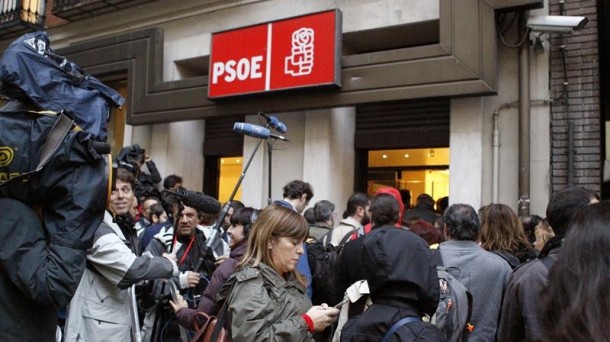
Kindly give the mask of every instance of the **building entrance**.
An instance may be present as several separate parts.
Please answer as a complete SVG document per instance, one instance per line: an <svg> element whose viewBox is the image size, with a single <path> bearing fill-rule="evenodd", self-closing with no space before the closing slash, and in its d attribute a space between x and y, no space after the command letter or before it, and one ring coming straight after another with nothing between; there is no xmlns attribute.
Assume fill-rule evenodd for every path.
<svg viewBox="0 0 610 342"><path fill-rule="evenodd" d="M449 195L449 148L420 148L416 149L368 150L368 164L366 177L367 181L367 192L371 197L380 187L389 186L394 187L401 191L406 206L413 206L417 197L421 194L426 193L436 200Z"/></svg>

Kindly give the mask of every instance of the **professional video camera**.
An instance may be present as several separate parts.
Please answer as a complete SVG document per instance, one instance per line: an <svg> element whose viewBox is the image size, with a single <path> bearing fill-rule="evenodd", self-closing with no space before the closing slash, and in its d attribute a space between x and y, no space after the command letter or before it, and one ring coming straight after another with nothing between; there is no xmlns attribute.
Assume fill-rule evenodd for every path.
<svg viewBox="0 0 610 342"><path fill-rule="evenodd" d="M23 35L7 47L0 63L0 76L3 105L0 109L0 196L1 218L0 241L2 252L0 256L0 267L4 276L0 280L0 340L48 340L50 335L54 336L57 322L57 308L65 307L71 299L85 268L87 248L92 244L94 233L102 220L111 185L111 172L110 149L106 143L106 123L112 107L120 106L124 100L118 93L90 75L85 75L77 65L52 52L46 32L36 32Z"/></svg>
<svg viewBox="0 0 610 342"><path fill-rule="evenodd" d="M117 160L126 164L126 165L132 173L137 176L140 166L144 163L145 157L145 149L142 149L138 144L134 144L134 145L123 147L119 153L116 158ZM127 165L132 165L128 167Z"/></svg>

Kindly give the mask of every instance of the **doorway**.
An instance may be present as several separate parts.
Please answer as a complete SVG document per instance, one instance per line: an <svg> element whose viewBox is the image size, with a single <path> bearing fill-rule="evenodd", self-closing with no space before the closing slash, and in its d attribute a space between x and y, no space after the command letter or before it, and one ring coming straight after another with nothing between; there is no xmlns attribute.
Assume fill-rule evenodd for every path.
<svg viewBox="0 0 610 342"><path fill-rule="evenodd" d="M244 116L240 117L225 117L206 119L205 137L203 149L204 155L203 192L217 199L223 203L229 199L234 187L241 174L242 164L243 160L242 156L243 150L243 135L235 134L232 129L235 121L244 121ZM239 189L233 200L241 200L241 189Z"/></svg>
<svg viewBox="0 0 610 342"><path fill-rule="evenodd" d="M415 199L421 194L425 193L433 197L435 201L449 195L449 148L419 148L417 149L371 150L367 153L366 191L369 196L373 196L379 188L390 186L399 190L403 196L406 208L415 205Z"/></svg>
<svg viewBox="0 0 610 342"><path fill-rule="evenodd" d="M233 156L227 157L220 158L219 188L218 193L218 200L222 203L228 201L242 173L242 164L243 160L242 156ZM233 199L234 200L241 200L241 194L242 190L240 185Z"/></svg>

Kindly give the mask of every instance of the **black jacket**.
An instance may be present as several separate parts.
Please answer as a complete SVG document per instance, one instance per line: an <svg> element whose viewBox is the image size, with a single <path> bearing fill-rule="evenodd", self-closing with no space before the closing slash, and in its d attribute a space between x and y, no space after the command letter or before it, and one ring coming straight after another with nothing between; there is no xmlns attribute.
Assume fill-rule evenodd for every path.
<svg viewBox="0 0 610 342"><path fill-rule="evenodd" d="M339 260L337 274L338 287L336 292L338 297L330 304L332 305L340 302L343 298L345 292L350 285L359 280L365 279L365 275L363 271L361 259L361 248L362 250L364 235L354 240L348 241L343 248ZM353 317L363 312L366 301L364 297L349 306L348 317Z"/></svg>
<svg viewBox="0 0 610 342"><path fill-rule="evenodd" d="M428 222L434 225L435 221L441 216L438 213L434 212L434 208L426 206L425 204L417 204L414 208L406 210L403 217L403 224L407 224L409 220L416 219L420 219Z"/></svg>
<svg viewBox="0 0 610 342"><path fill-rule="evenodd" d="M497 334L497 342L525 341L535 341L543 337L541 305L541 295L548 281L549 269L559 256L563 240L563 236L556 236L547 242L542 251L540 257L522 265L515 270L510 278L504 293L504 299Z"/></svg>
<svg viewBox="0 0 610 342"><path fill-rule="evenodd" d="M395 322L406 316L412 316L416 312L412 308L374 303L361 315L348 321L344 326L341 335L341 342L379 342L385 334ZM397 330L397 331L389 341L404 341L439 342L446 341L446 336L438 329L429 323L419 321L406 324Z"/></svg>
<svg viewBox="0 0 610 342"><path fill-rule="evenodd" d="M361 266L368 283L373 304L362 314L349 320L343 328L340 341L379 341L394 323L407 316L421 317L425 314L432 315L437 309L439 298L439 285L435 264L426 242L415 234L405 229L390 227L385 227L372 231L363 237L361 244ZM401 326L394 335L391 341L446 341L445 337L440 330L431 324L420 320Z"/></svg>

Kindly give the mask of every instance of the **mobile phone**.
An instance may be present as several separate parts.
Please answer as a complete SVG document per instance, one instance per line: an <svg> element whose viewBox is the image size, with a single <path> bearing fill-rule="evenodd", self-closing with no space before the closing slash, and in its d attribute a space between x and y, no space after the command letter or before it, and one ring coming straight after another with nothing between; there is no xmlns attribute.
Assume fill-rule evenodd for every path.
<svg viewBox="0 0 610 342"><path fill-rule="evenodd" d="M341 309L342 306L349 302L349 298L347 298L343 300L334 306L334 308L339 309Z"/></svg>

